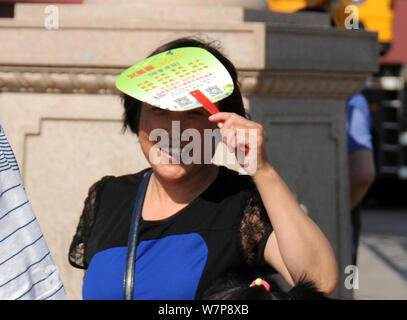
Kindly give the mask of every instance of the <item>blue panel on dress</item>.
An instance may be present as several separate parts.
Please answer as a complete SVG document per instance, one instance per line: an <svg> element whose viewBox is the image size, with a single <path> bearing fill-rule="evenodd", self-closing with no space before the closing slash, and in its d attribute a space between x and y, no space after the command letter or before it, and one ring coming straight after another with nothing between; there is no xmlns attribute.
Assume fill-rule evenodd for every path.
<svg viewBox="0 0 407 320"><path fill-rule="evenodd" d="M134 299L147 300L190 300L194 299L199 282L207 260L208 250L206 243L198 233L189 233L191 234L172 235L162 238L140 242L136 254L136 260L134 286ZM118 300L123 299L123 285L127 247L115 247L96 253L90 263L84 279L82 293L85 300L93 299L106 300Z"/></svg>

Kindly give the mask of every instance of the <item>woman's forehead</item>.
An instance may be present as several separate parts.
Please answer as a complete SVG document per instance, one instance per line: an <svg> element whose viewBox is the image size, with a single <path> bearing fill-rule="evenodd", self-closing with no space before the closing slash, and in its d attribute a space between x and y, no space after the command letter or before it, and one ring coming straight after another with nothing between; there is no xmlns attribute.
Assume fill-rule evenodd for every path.
<svg viewBox="0 0 407 320"><path fill-rule="evenodd" d="M197 107L186 110L169 110L164 108L160 108L158 107L145 102L144 103L143 101L141 106L144 108L150 109L154 108L158 108L164 110L164 111L173 112L179 113L193 111L200 110L208 112L209 115L209 112L201 106L197 106ZM215 106L219 109L220 103L218 102L214 102Z"/></svg>

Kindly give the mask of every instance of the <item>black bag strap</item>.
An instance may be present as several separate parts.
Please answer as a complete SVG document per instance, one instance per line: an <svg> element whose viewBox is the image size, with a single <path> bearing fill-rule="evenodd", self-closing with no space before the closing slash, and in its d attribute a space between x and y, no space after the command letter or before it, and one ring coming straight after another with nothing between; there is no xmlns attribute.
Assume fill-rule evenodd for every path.
<svg viewBox="0 0 407 320"><path fill-rule="evenodd" d="M150 168L145 175L142 180L139 186L133 210L132 218L128 240L128 245L126 261L126 267L124 279L124 300L133 300L134 277L136 256L136 251L138 235L138 230L141 213L143 207L144 199L149 180L153 170Z"/></svg>

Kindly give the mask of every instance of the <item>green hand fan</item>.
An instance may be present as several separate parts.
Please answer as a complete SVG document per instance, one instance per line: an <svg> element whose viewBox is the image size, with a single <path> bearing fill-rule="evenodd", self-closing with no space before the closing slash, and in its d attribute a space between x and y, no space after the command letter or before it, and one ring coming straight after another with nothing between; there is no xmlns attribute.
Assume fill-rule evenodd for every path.
<svg viewBox="0 0 407 320"><path fill-rule="evenodd" d="M132 97L156 107L173 111L184 111L196 108L202 106L212 114L219 112L214 103L228 97L234 90L233 82L227 69L211 53L204 49L196 47L184 47L166 51L150 57L134 65L121 73L116 82L116 86L119 90Z"/></svg>

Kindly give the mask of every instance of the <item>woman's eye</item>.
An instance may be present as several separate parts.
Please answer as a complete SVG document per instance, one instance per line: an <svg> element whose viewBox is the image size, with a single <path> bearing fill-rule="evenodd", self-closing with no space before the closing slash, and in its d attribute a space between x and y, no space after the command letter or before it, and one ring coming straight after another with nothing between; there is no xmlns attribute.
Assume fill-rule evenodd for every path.
<svg viewBox="0 0 407 320"><path fill-rule="evenodd" d="M195 110L188 112L192 115L203 115L201 111Z"/></svg>
<svg viewBox="0 0 407 320"><path fill-rule="evenodd" d="M162 109L158 108L155 108L151 109L152 112L156 114L164 114L166 111Z"/></svg>

